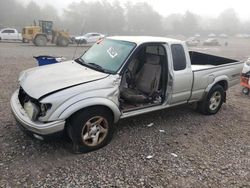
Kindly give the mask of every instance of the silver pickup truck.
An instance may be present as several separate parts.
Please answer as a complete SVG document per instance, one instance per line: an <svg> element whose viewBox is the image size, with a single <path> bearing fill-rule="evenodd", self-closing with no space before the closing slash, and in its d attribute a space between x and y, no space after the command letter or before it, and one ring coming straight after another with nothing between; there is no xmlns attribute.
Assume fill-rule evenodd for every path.
<svg viewBox="0 0 250 188"><path fill-rule="evenodd" d="M20 73L19 81L20 87L13 95L11 99L11 107L18 124L37 139L44 139L54 134L65 133L71 138L74 152L87 152L103 147L111 140L115 125L119 119L130 117L187 103L196 104L197 110L206 115L216 114L226 100L226 92L229 87L239 83L240 74L244 64L231 59L201 53L188 50L184 42L172 39L153 37L110 37L98 41L78 59L56 64L33 68Z"/></svg>

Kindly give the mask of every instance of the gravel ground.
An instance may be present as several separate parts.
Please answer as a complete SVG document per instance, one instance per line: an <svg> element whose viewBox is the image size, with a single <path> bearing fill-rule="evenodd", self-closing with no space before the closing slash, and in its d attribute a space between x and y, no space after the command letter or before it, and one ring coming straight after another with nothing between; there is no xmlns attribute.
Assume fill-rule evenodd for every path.
<svg viewBox="0 0 250 188"><path fill-rule="evenodd" d="M86 154L72 154L68 148L69 144L66 140L56 140L48 142L43 142L29 137L18 129L10 110L9 102L11 95L17 87L17 79L19 72L30 67L37 66L32 56L41 54L63 56L70 60L74 53L78 56L84 51L84 47L78 48L75 53L75 47L60 48L51 46L45 47L34 47L30 45L18 43L0 43L0 163L0 187L227 187L250 187L250 113L249 109L250 97L241 95L241 86L235 86L229 90L227 102L215 116L205 116L195 112L186 105L120 121L117 125L117 129L111 144L97 151ZM250 42L238 41L229 42L229 47L211 48L198 50L206 50L219 55L226 55L233 58L244 59L250 54ZM155 124L151 127L146 126L151 123ZM146 158L151 155L151 159Z"/></svg>

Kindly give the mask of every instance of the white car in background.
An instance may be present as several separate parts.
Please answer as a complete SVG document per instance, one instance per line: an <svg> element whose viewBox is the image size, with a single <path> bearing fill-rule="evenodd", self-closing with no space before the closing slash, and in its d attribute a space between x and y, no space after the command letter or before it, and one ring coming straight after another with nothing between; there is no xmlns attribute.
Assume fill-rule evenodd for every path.
<svg viewBox="0 0 250 188"><path fill-rule="evenodd" d="M189 46L198 46L200 42L200 40L195 37L191 37L186 40L186 44Z"/></svg>
<svg viewBox="0 0 250 188"><path fill-rule="evenodd" d="M219 37L222 38L228 38L228 35L223 33L224 34L220 34Z"/></svg>
<svg viewBox="0 0 250 188"><path fill-rule="evenodd" d="M215 38L216 36L216 34L212 33L211 33L207 36L210 38Z"/></svg>
<svg viewBox="0 0 250 188"><path fill-rule="evenodd" d="M1 30L0 31L0 40L22 40L22 36L20 32L19 34L18 31L16 29L12 28L5 28Z"/></svg>
<svg viewBox="0 0 250 188"><path fill-rule="evenodd" d="M207 39L203 42L203 46L220 46L220 44L218 40L219 39L213 38L209 38Z"/></svg>
<svg viewBox="0 0 250 188"><path fill-rule="evenodd" d="M88 33L82 36L78 36L74 38L74 40L77 44L81 44L94 43L98 41L100 39L106 36L100 33Z"/></svg>

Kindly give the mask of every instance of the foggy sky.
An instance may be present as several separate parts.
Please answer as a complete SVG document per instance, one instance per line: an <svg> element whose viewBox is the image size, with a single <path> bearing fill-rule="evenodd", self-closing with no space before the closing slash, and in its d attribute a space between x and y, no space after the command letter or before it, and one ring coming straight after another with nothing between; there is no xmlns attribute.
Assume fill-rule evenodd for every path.
<svg viewBox="0 0 250 188"><path fill-rule="evenodd" d="M153 6L155 10L161 14L161 15L166 16L173 13L183 13L188 10L194 13L204 16L211 17L215 17L219 15L222 11L229 8L233 8L237 13L240 19L245 20L250 20L250 13L249 8L250 2L247 0L191 0L137 0L125 0L127 1L120 0L120 2L124 3L128 1L132 3L141 2L146 2ZM32 0L37 3L41 5L50 4L57 8L57 9L61 14L64 8L68 5L73 2L78 2L82 0ZM31 0L17 0L26 4ZM111 2L115 0L104 0ZM90 1L92 0L85 0Z"/></svg>

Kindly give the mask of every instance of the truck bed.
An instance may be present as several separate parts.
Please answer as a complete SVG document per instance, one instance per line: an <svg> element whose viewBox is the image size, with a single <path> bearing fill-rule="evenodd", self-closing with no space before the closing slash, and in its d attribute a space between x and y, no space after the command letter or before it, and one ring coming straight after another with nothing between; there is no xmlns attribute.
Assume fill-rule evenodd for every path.
<svg viewBox="0 0 250 188"><path fill-rule="evenodd" d="M202 53L201 52L189 51L190 58L191 62L192 68L193 71L197 71L207 69L214 68L218 66L227 65L234 63L238 63L238 61L236 60L222 57L208 54Z"/></svg>

